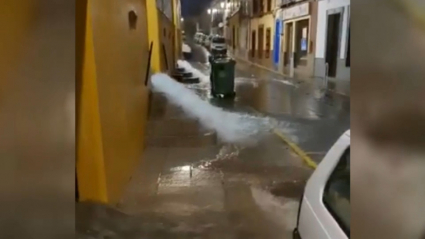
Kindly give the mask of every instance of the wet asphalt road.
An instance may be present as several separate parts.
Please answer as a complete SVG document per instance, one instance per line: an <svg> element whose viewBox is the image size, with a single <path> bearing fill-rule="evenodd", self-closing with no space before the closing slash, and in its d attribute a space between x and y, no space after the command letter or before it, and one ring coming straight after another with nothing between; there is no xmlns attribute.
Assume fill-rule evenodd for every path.
<svg viewBox="0 0 425 239"><path fill-rule="evenodd" d="M154 92L151 103L144 156L121 200L118 204L110 206L86 203L77 203L77 238L198 238L237 239L241 238L266 239L291 238L291 232L295 225L298 205L305 183L312 171L277 137L271 133L267 134L259 140L257 144L248 146L225 143L217 139L215 132L202 127L196 119L189 118L182 110L166 100L163 95ZM279 128L318 161L338 137L349 125L349 105L347 99L331 96L336 98L324 98L319 96L312 85L283 80L269 73L256 71L251 67L238 64L236 75L236 98L223 100L210 98L208 84L199 84L190 86L201 98L229 111L274 118L280 122ZM208 66L202 62L204 51L193 48L196 61L192 65L208 74Z"/></svg>
<svg viewBox="0 0 425 239"><path fill-rule="evenodd" d="M244 111L250 113L257 113L275 118L280 121L282 126L280 130L286 134L290 139L298 145L314 160L319 163L325 154L335 142L341 134L350 128L350 98L346 96L336 94L324 91L322 82L313 79L303 80L295 80L264 70L249 65L239 60L236 66L236 99L233 101L221 101L221 107L238 111ZM192 49L192 58L190 60L194 67L202 71L208 75L209 67L206 63L205 48L189 42L189 44Z"/></svg>

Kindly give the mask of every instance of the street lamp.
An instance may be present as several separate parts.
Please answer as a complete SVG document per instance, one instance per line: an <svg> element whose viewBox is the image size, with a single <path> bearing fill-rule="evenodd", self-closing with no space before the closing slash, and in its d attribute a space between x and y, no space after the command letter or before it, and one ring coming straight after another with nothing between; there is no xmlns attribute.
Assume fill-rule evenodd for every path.
<svg viewBox="0 0 425 239"><path fill-rule="evenodd" d="M211 9L209 9L207 10L208 14L211 14Z"/></svg>
<svg viewBox="0 0 425 239"><path fill-rule="evenodd" d="M220 2L222 3L220 4L221 8L224 8L225 4L224 2Z"/></svg>
<svg viewBox="0 0 425 239"><path fill-rule="evenodd" d="M184 20L183 16L181 19L182 23Z"/></svg>

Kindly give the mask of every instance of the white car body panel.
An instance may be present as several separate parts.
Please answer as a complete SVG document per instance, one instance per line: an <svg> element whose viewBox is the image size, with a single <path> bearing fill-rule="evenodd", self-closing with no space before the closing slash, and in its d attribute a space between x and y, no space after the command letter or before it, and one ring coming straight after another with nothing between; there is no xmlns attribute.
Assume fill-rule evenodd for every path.
<svg viewBox="0 0 425 239"><path fill-rule="evenodd" d="M348 130L341 136L328 152L322 161L307 182L305 189L299 217L298 231L302 239L348 239L346 234L325 206L323 202L323 195L325 186L331 174L345 151L350 145L350 131Z"/></svg>

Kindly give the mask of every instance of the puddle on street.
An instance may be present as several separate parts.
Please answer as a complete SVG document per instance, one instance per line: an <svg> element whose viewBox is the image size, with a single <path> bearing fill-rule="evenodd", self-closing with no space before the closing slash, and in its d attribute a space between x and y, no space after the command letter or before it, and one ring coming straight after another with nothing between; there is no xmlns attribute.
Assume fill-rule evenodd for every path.
<svg viewBox="0 0 425 239"><path fill-rule="evenodd" d="M275 182L267 187L267 191L270 191L271 194L278 197L284 197L293 199L297 200L300 196L303 193L306 182L305 180L295 180L293 181L279 182Z"/></svg>

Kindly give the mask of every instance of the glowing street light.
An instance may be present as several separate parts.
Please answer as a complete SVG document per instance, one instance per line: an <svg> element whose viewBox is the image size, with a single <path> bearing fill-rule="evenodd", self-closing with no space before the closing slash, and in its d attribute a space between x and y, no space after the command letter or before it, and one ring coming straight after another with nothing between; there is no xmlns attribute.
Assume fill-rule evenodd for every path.
<svg viewBox="0 0 425 239"><path fill-rule="evenodd" d="M182 23L184 20L183 16L181 19Z"/></svg>
<svg viewBox="0 0 425 239"><path fill-rule="evenodd" d="M211 14L211 9L209 9L207 10L208 14Z"/></svg>
<svg viewBox="0 0 425 239"><path fill-rule="evenodd" d="M222 3L220 4L221 8L224 8L225 4L224 2L220 2Z"/></svg>

